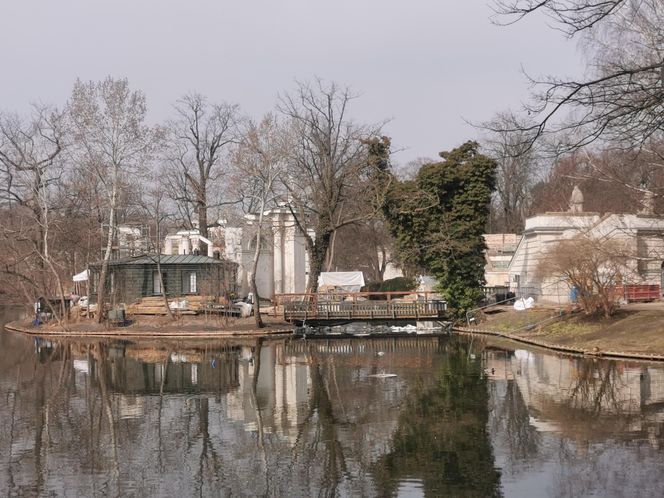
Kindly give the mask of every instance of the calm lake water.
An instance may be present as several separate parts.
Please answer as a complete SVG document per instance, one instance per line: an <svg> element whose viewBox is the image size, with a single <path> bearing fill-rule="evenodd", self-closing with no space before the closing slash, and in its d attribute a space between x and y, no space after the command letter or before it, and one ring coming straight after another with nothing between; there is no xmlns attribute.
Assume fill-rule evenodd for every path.
<svg viewBox="0 0 664 498"><path fill-rule="evenodd" d="M664 370L661 366L581 359L490 346L486 342L459 337L437 338L240 341L51 341L5 332L0 337L0 491L9 496L475 496L664 496Z"/></svg>

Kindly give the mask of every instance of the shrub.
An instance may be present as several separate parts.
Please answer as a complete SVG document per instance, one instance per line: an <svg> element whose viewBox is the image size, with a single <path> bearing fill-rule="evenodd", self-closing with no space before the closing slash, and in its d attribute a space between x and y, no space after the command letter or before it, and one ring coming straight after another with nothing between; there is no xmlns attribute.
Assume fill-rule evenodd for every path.
<svg viewBox="0 0 664 498"><path fill-rule="evenodd" d="M362 291L373 292L385 292L414 291L417 287L417 283L415 279L411 277L397 277L395 278L386 280L382 282L372 282L363 287Z"/></svg>

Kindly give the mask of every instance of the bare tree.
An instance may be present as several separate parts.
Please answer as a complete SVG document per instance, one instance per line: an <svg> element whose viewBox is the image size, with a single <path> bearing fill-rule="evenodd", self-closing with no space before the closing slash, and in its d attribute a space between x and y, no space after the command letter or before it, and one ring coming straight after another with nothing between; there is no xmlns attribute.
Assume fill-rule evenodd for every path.
<svg viewBox="0 0 664 498"><path fill-rule="evenodd" d="M168 178L170 195L177 203L180 212L191 224L196 217L200 234L208 239L209 217L209 209L229 203L227 199L214 198L213 195L223 193L221 181L228 172L224 166L224 162L232 145L238 142L238 128L240 120L238 106L225 103L219 104L209 104L204 96L195 93L186 95L176 102L175 110L178 117L168 125L167 150L167 157L170 167Z"/></svg>
<svg viewBox="0 0 664 498"><path fill-rule="evenodd" d="M160 183L156 183L153 187L148 190L146 198L143 207L146 216L154 226L155 236L153 247L154 255L149 257L156 263L159 287L162 291L163 300L166 312L170 320L175 320L175 317L169 305L168 298L164 281L161 263L163 228L168 219L172 217L166 206L166 195L165 190Z"/></svg>
<svg viewBox="0 0 664 498"><path fill-rule="evenodd" d="M255 215L253 222L255 244L251 270L249 274L250 285L254 298L253 308L257 328L264 327L260 314L260 298L256 282L256 274L262 245L264 228L264 215L266 210L275 206L279 195L277 181L285 170L285 156L283 130L275 116L267 114L260 123L248 122L241 141L234 158L234 164L239 174L239 178L237 184L240 188L238 193L243 200L246 211Z"/></svg>
<svg viewBox="0 0 664 498"><path fill-rule="evenodd" d="M115 79L108 77L102 81L85 83L79 80L75 84L68 106L68 112L71 123L79 162L91 167L99 185L100 193L105 197L108 215L108 231L105 250L99 278L98 293L98 322L103 321L105 315L104 308L106 296L106 278L117 226L117 212L123 183L139 169L153 151L158 135L157 131L145 124L147 109L145 96L142 92L131 90L127 79Z"/></svg>
<svg viewBox="0 0 664 498"><path fill-rule="evenodd" d="M419 170L426 165L436 162L437 159L422 156L409 161L405 164L396 164L393 166L394 174L399 180L404 181L412 180L416 177Z"/></svg>
<svg viewBox="0 0 664 498"><path fill-rule="evenodd" d="M537 118L536 123L526 127L532 141L546 133L566 133L566 139L558 144L558 152L573 150L600 139L627 147L646 144L651 138L660 136L664 130L664 7L660 0L496 0L498 22L514 22L536 11L542 11L552 19L555 27L581 40L589 60L589 74L580 80L551 77L531 80L535 87L541 89L527 110ZM569 110L570 117L560 115Z"/></svg>
<svg viewBox="0 0 664 498"><path fill-rule="evenodd" d="M555 162L551 170L545 178L534 186L531 192L530 214L551 211L567 211L570 194L574 185L578 185L584 195L584 210L602 213L633 213L646 212L645 200L648 192L653 193L658 198L649 214L661 211L661 196L664 191L664 169L653 167L649 155L643 151L618 151L606 150L593 152L583 149L567 155Z"/></svg>
<svg viewBox="0 0 664 498"><path fill-rule="evenodd" d="M0 221L2 237L8 239L5 247L24 248L15 252L3 251L2 273L18 280L22 284L29 283L29 290L24 288L27 295L35 291L48 296L53 290L48 281L54 282L60 301L60 309L66 320L64 293L58 262L54 256L52 248L54 217L52 211L55 207L54 187L62 175L63 166L60 160L65 143L63 116L60 111L43 106L34 106L32 116L27 120L11 114L0 115L0 183L2 187L0 201L8 211L8 216ZM62 314L52 309L59 321Z"/></svg>
<svg viewBox="0 0 664 498"><path fill-rule="evenodd" d="M630 272L628 263L634 256L629 249L621 241L614 239L595 239L585 235L580 235L571 239L563 240L559 242L546 252L540 261L537 271L542 277L565 277L571 286L575 287L578 293L578 299L585 313L590 315L600 313L608 318L615 312L620 295L615 292L615 286L620 283Z"/></svg>
<svg viewBox="0 0 664 498"><path fill-rule="evenodd" d="M342 88L335 84L317 80L312 84L300 83L294 92L281 97L279 111L288 118L291 128L288 171L283 177L283 184L288 193L289 206L298 228L305 238L310 261L308 291L316 292L318 284L318 277L323 268L333 233L341 227L372 216L378 212L380 203L374 201L373 197L380 194L384 179L376 178L382 173L376 165L369 161L369 146L365 140L378 136L380 125L358 125L351 121L348 115L348 108L354 97L349 88ZM367 201L360 211L344 208L350 199L363 199Z"/></svg>
<svg viewBox="0 0 664 498"><path fill-rule="evenodd" d="M326 271L341 271L362 270L368 282L382 282L389 263L396 263L394 257L396 253L393 239L382 217L375 217L342 227L335 232L328 255L328 259L326 263ZM339 251L335 250L336 246L344 249Z"/></svg>
<svg viewBox="0 0 664 498"><path fill-rule="evenodd" d="M530 202L530 192L540 176L541 171L537 148L529 145L527 133L522 130L528 126L521 122L518 117L511 112L502 112L495 115L484 127L495 131L488 134L483 142L483 147L488 155L494 159L497 163L496 191L493 203L501 231L512 233L520 233L523 228Z"/></svg>

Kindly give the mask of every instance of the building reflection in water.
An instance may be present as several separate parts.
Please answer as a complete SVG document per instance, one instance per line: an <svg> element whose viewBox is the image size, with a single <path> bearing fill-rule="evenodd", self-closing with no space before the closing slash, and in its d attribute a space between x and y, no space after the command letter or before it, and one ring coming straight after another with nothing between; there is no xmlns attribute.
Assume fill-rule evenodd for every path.
<svg viewBox="0 0 664 498"><path fill-rule="evenodd" d="M600 431L603 426L600 422L606 418L612 420L631 420L630 430L643 430L650 424L664 421L664 371L660 366L595 359L538 354L518 349L512 352L487 352L485 356L485 372L491 380L503 380L516 383L523 401L528 407L534 425L542 430L570 430L577 427L576 423L592 422L584 429Z"/></svg>
<svg viewBox="0 0 664 498"><path fill-rule="evenodd" d="M113 398L118 400L120 418L134 418L143 415L145 405L141 402L145 395L164 394L197 395L208 396L214 401L224 400L226 416L231 420L241 422L249 432L257 430L257 407L264 413L263 422L266 432L279 434L291 440L296 436L297 428L306 412L311 382L309 367L305 358L284 354L284 344L277 344L259 349L260 361L256 357L256 346L240 345L199 350L195 348L175 351L142 348L131 345L114 344L108 347L106 381ZM73 358L73 368L78 373L90 375L95 383L99 384L98 358L81 356ZM254 378L259 362L260 370L254 386Z"/></svg>
<svg viewBox="0 0 664 498"><path fill-rule="evenodd" d="M664 371L660 365L533 353L525 350L494 350L484 352L484 373L492 380L490 400L491 414L489 421L497 465L503 469L502 485L507 495L526 496L538 487L548 496L661 496L664 492L664 483L654 477L659 472L664 431Z"/></svg>
<svg viewBox="0 0 664 498"><path fill-rule="evenodd" d="M620 363L488 348L482 341L459 338L190 341L43 341L7 333L0 335L0 416L8 429L0 433L0 488L12 495L74 495L369 496L427 495L514 496L550 495L555 496L612 495L612 486L632 495L660 496L664 490L658 479L664 405L664 370L653 365Z"/></svg>

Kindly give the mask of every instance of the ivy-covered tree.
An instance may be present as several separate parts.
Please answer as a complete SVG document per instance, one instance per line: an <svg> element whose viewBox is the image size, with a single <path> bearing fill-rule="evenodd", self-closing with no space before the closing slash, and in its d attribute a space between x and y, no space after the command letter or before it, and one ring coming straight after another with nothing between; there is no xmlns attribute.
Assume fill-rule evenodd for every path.
<svg viewBox="0 0 664 498"><path fill-rule="evenodd" d="M401 261L416 265L436 278L452 312L459 316L476 304L482 296L482 287L484 283L485 245L482 237L489 214L491 195L495 187L496 161L478 152L479 146L475 141L469 141L454 150L440 154L444 161L424 165L413 180L393 183L387 197L384 211L397 242L397 248Z"/></svg>
<svg viewBox="0 0 664 498"><path fill-rule="evenodd" d="M466 343L451 340L445 348L446 354L438 370L431 370L435 383L415 385L399 416L397 427L393 434L390 451L378 458L372 466L371 472L376 482L378 496L397 496L400 482L406 479L421 481L424 496L483 497L501 496L500 483L501 473L496 467L488 429L489 411L488 381L482 374L482 365L480 361L470 359L471 350Z"/></svg>

